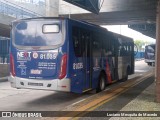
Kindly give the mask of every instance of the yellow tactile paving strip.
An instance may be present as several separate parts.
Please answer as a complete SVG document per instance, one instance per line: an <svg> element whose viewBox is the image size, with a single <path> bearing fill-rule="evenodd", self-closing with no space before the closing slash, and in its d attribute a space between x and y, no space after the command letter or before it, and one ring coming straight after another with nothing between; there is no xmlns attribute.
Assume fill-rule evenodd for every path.
<svg viewBox="0 0 160 120"><path fill-rule="evenodd" d="M151 77L154 74L150 72L151 73L145 73L142 78L136 79L138 78L132 78L134 79L125 82L109 90L101 92L102 93L96 94L79 103L68 108L65 108L61 111L93 111L95 109L100 106L117 97L121 94L123 93L132 87L138 84L147 78ZM83 115L83 112L72 112L66 115L67 116L73 116L71 117L57 117L56 120L67 120L74 119L74 120L79 118L85 115L87 113L85 112ZM48 120L52 120L56 118L49 119L48 117ZM76 117L77 116L79 117Z"/></svg>
<svg viewBox="0 0 160 120"><path fill-rule="evenodd" d="M106 94L94 100L92 100L92 102L87 103L87 104L77 108L74 108L74 110L73 109L69 111L90 111L91 111L113 99L119 95L123 93L129 89L130 88L138 84L147 78L153 75L153 73L147 73L144 75L142 76L146 76L139 79L126 81L126 82L120 85L115 88L108 91L104 91ZM56 118L59 120L65 120L74 119L72 118L77 119L80 117L76 117L77 115L82 116L83 116L87 113L85 112L84 114L82 113L76 112L72 112L66 115L69 116L74 116L72 117L66 117ZM68 111L70 110L66 110ZM76 118L74 118L75 116Z"/></svg>

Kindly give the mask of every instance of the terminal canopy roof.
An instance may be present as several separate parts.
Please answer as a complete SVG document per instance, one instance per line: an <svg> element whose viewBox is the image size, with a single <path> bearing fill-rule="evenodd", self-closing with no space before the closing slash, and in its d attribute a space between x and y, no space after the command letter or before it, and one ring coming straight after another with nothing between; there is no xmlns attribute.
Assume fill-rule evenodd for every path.
<svg viewBox="0 0 160 120"><path fill-rule="evenodd" d="M133 24L129 24L128 27L139 32L140 32L145 35L153 38L156 39L156 24L154 23L145 23L137 24L139 23L135 24L137 23Z"/></svg>
<svg viewBox="0 0 160 120"><path fill-rule="evenodd" d="M99 13L100 9L101 5L100 7L101 0L63 0L77 6L89 11L94 13L97 14Z"/></svg>

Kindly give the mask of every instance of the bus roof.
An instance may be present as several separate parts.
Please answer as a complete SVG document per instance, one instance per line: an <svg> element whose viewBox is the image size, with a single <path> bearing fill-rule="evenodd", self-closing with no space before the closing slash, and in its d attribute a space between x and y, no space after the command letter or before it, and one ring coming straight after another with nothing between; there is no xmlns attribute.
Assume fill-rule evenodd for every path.
<svg viewBox="0 0 160 120"><path fill-rule="evenodd" d="M73 21L85 24L95 27L97 27L104 30L108 30L107 29L95 24L87 22L88 21L82 21L74 19L72 19L64 17L37 17L33 18L28 18L11 21L14 22L19 22L17 21L21 22L19 21L32 20L39 20L43 19L41 20L46 19L57 19L66 20Z"/></svg>
<svg viewBox="0 0 160 120"><path fill-rule="evenodd" d="M133 39L119 34L109 31L107 29L102 27L98 25L93 24L85 21L75 20L77 19L72 19L64 17L38 17L34 18L28 18L11 21L14 22L18 22L28 20L37 20L52 19L57 19L66 20L73 21L84 24L88 25L94 28L96 28L105 32L106 31L108 31L109 33L113 33L111 34L115 37L120 37L124 39L123 41L125 42L129 41L127 42L133 42Z"/></svg>
<svg viewBox="0 0 160 120"><path fill-rule="evenodd" d="M113 33L112 31L111 33L113 33L113 36L115 36L116 38L120 38L124 40L122 42L133 42L134 41L133 38L128 37L117 33ZM109 31L110 32L110 31Z"/></svg>

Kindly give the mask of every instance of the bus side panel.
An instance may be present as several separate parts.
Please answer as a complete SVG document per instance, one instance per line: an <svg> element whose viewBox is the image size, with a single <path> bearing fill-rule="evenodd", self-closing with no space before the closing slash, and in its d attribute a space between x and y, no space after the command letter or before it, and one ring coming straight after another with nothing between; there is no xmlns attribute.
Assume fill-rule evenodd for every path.
<svg viewBox="0 0 160 120"><path fill-rule="evenodd" d="M130 67L131 66L131 57L129 56L122 56L124 57L119 57L118 60L118 69L119 79L123 79L125 76L127 72L127 67ZM131 69L132 68L130 68L130 69ZM129 71L128 70L128 72L129 72Z"/></svg>
<svg viewBox="0 0 160 120"><path fill-rule="evenodd" d="M112 83L113 80L117 80L115 78L114 67L115 69L114 58L115 57L110 56L106 56L102 59L104 59L103 62L103 69L105 70L106 74L106 84L108 84Z"/></svg>
<svg viewBox="0 0 160 120"><path fill-rule="evenodd" d="M98 84L99 77L101 69L101 67L100 67L102 63L100 62L102 61L100 57L97 57L93 56L92 63L92 70L93 68L92 73L92 87L93 89L97 88Z"/></svg>
<svg viewBox="0 0 160 120"><path fill-rule="evenodd" d="M91 52L92 60L91 58L92 62L92 89L96 89L98 86L99 81L100 73L102 70L104 66L103 63L104 63L103 60L101 53L102 47L102 35L100 33L102 32L98 29L92 29L91 32L92 30L91 35L91 47L92 51L91 49L92 54Z"/></svg>
<svg viewBox="0 0 160 120"><path fill-rule="evenodd" d="M72 21L69 21L69 25L67 26L71 26L69 29L69 31L73 31L69 33L70 37L69 39L70 43L69 45L70 45L69 49L70 53L70 65L68 66L71 66L69 71L72 71L70 72L71 82L71 91L77 93L81 93L88 90L97 88L99 77L100 72L101 70L100 65L101 61L101 57L99 56L97 57L93 55L93 49L94 49L92 45L93 38L92 34L93 35L92 31L88 25L86 25ZM83 47L87 44L83 42L82 41L81 39L82 44L81 46L83 50L82 54L78 56L75 55L75 52L78 50L74 50L74 42L72 34L72 32L75 32L75 30L72 30L72 27L75 26L81 29L81 32L86 33L87 33L87 31L90 35L90 42L91 48L89 49L92 49L90 55L92 56L88 57L87 57L83 55L85 51ZM87 67L88 67L92 68L90 70L88 69L87 71ZM89 74L90 74L90 78L86 76ZM89 62L90 64L91 65L87 66ZM99 49L99 55L101 54ZM95 54L97 54L96 52ZM85 31L86 29L86 32Z"/></svg>

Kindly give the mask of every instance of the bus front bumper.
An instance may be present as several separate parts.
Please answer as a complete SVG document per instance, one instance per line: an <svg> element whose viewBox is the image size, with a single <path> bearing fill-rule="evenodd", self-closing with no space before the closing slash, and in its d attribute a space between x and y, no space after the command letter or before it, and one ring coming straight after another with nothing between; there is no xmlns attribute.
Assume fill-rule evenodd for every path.
<svg viewBox="0 0 160 120"><path fill-rule="evenodd" d="M59 91L70 92L71 90L70 86L71 87L70 79L66 78L59 80L61 79L45 80L29 79L22 78L10 76L8 79L10 82L12 87L15 88L30 89L48 90Z"/></svg>

